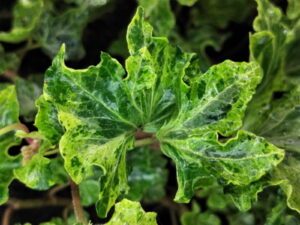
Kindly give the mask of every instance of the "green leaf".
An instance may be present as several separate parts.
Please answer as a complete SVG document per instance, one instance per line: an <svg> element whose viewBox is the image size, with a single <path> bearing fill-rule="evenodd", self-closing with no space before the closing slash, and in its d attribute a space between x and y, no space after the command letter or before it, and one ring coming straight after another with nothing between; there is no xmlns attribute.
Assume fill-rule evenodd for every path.
<svg viewBox="0 0 300 225"><path fill-rule="evenodd" d="M186 100L179 113L178 117L172 120L161 129L157 135L161 143L161 148L164 153L175 161L177 169L177 177L179 189L174 200L181 202L188 202L196 188L199 188L199 180L203 179L216 178L224 184L230 184L242 186L250 183L259 179L274 167L282 160L284 155L283 151L277 148L263 139L245 131L237 131L241 126L244 111L260 79L259 67L253 63L235 63L227 61L219 65L211 67L205 74L199 77L197 86L195 86L190 99ZM219 140L218 134L229 137L237 132L236 136L228 139L223 143Z"/></svg>
<svg viewBox="0 0 300 225"><path fill-rule="evenodd" d="M72 3L82 7L87 7L85 6L92 7L99 7L104 5L111 0L65 0L65 2L72 4Z"/></svg>
<svg viewBox="0 0 300 225"><path fill-rule="evenodd" d="M19 58L16 54L12 52L6 53L4 49L0 43L0 76L3 75L1 74L7 70L11 70L16 71L18 68L20 63L20 59Z"/></svg>
<svg viewBox="0 0 300 225"><path fill-rule="evenodd" d="M42 91L40 87L35 83L29 80L21 79L23 78L18 78L16 81L16 86L18 99L20 103L20 115L23 116L26 121L33 121L37 112L37 109L35 105L35 102L39 96L40 96Z"/></svg>
<svg viewBox="0 0 300 225"><path fill-rule="evenodd" d="M253 132L260 133L257 125L263 122L269 102L271 101L273 92L282 89L282 85L285 83L283 79L283 74L281 70L284 58L285 44L287 38L288 30L286 26L282 21L282 14L279 8L275 7L268 0L258 0L258 15L254 21L253 26L256 31L257 32L250 36L250 52L252 61L257 61L261 66L263 70L263 78L261 83L258 87L256 94L250 103L247 112L246 112L244 128Z"/></svg>
<svg viewBox="0 0 300 225"><path fill-rule="evenodd" d="M50 159L43 156L42 149L39 149L39 153L35 154L30 160L21 167L14 170L15 177L29 188L39 190L47 190L52 186L56 184L61 184L67 182L67 175L63 167L63 161L59 158Z"/></svg>
<svg viewBox="0 0 300 225"><path fill-rule="evenodd" d="M211 0L209 1L199 1L194 6L189 9L188 19L184 25L184 35L177 31L183 28L178 28L170 37L185 50L199 53L203 65L205 66L204 71L206 71L208 66L212 64L209 59L206 52L206 47L213 47L216 51L220 51L224 42L231 34L225 31L231 22L241 23L245 21L254 10L254 5L252 0ZM185 1L187 0L181 0L183 1L192 3L196 0Z"/></svg>
<svg viewBox="0 0 300 225"><path fill-rule="evenodd" d="M299 190L300 180L299 176L300 172L300 161L294 157L289 156L276 168L272 174L273 179L272 183L276 185L280 185L280 186L286 195L287 197L287 203L288 207L300 213L300 195Z"/></svg>
<svg viewBox="0 0 300 225"><path fill-rule="evenodd" d="M193 211L183 213L180 219L182 225L220 225L221 223L221 222L220 218L216 215L209 211L204 212L200 212L200 207L195 203L193 203L192 210Z"/></svg>
<svg viewBox="0 0 300 225"><path fill-rule="evenodd" d="M256 225L255 216L253 214L249 213L236 213L238 214L230 215L229 218L229 224L232 225L242 225L240 224L247 225Z"/></svg>
<svg viewBox="0 0 300 225"><path fill-rule="evenodd" d="M58 138L61 131L55 132L55 128L47 118L55 119L59 118L59 123L61 123L66 131L59 143L61 153L65 161L65 168L75 182L79 183L93 175L95 170L100 169L102 173L99 181L100 187L98 210L99 216L105 216L119 195L127 191L127 178L125 164L125 151L133 147L133 134L139 127L143 127L145 131L154 132L175 113L179 106L181 92L188 89L182 80L184 72L192 55L183 53L179 48L171 47L165 38L156 38L151 35L152 27L144 21L143 10L139 9L129 26L127 36L129 49L132 55L126 60L126 68L128 72L127 78L123 79L125 72L121 65L107 54L102 53L100 64L81 70L74 70L64 66L64 47L59 53L46 73L43 97L39 101L40 107L47 102L45 110L41 110L37 116L36 125L45 136Z"/></svg>
<svg viewBox="0 0 300 225"><path fill-rule="evenodd" d="M0 204L5 203L8 199L8 187L13 179L14 178L13 169L14 169L20 166L20 156L10 156L8 152L9 148L15 145L19 144L19 139L14 136L14 132L13 131L0 135L0 175L1 173L0 180ZM15 89L15 86L9 85L2 88L0 85L0 130L12 124L20 122L18 119L19 115L19 106Z"/></svg>
<svg viewBox="0 0 300 225"><path fill-rule="evenodd" d="M284 69L288 78L290 83L296 83L296 81L298 86L300 83L300 69L299 65L300 49L299 51L300 43L300 18L299 18L295 21L294 21L290 23L294 24L291 29L289 39L287 40L286 51L285 62Z"/></svg>
<svg viewBox="0 0 300 225"><path fill-rule="evenodd" d="M300 15L299 9L300 5L300 4L299 0L288 0L288 4L287 13L288 18L291 19L296 20L294 19L299 19Z"/></svg>
<svg viewBox="0 0 300 225"><path fill-rule="evenodd" d="M228 193L232 198L234 202L234 203L240 211L244 212L250 209L252 205L252 203L257 201L258 194L263 191L263 190L267 185L266 181L262 180L263 181L259 180L259 181L251 183L250 185L244 186L229 186L225 188L225 193Z"/></svg>
<svg viewBox="0 0 300 225"><path fill-rule="evenodd" d="M44 6L43 0L18 0L18 1L14 7L13 12L13 22L11 31L7 32L0 32L0 41L11 43L17 43L22 41L28 38L36 27L41 16L43 11L43 4Z"/></svg>
<svg viewBox="0 0 300 225"><path fill-rule="evenodd" d="M280 202L274 207L273 207L271 211L267 216L266 222L265 225L275 225L286 224L285 222L284 224L285 216L284 214L286 209L286 204L284 202Z"/></svg>
<svg viewBox="0 0 300 225"><path fill-rule="evenodd" d="M257 125L261 135L271 142L280 147L290 151L300 152L299 128L300 126L300 115L299 111L300 103L299 99L300 97L300 86L292 89L289 92L284 94L284 96L279 99L273 100L270 105L270 108L266 117L263 123Z"/></svg>
<svg viewBox="0 0 300 225"><path fill-rule="evenodd" d="M299 76L299 72L298 68L299 62L299 53L298 49L300 37L299 21L290 20L284 15L280 9L267 0L257 0L259 13L255 20L253 25L256 32L250 38L250 44L251 60L259 63L263 70L263 79L257 90L256 94L248 107L244 121L244 128L257 134L265 137L273 143L290 150L298 149L297 142L298 136L294 134L294 126L284 126L290 124L297 123L297 107L299 100L299 84L297 80ZM276 97L278 93L285 97ZM284 107L288 107L287 113L285 113ZM275 131L273 137L272 131Z"/></svg>
<svg viewBox="0 0 300 225"><path fill-rule="evenodd" d="M156 214L152 212L150 212L146 213L138 202L133 202L126 199L125 199L115 205L115 211L112 217L109 222L104 225L118 225L122 224L139 225L157 225L156 220Z"/></svg>
<svg viewBox="0 0 300 225"><path fill-rule="evenodd" d="M67 56L69 60L70 59L76 60L80 59L84 56L85 52L83 47L81 41L83 30L87 24L89 16L89 11L84 7L80 7L76 8L69 8L64 12L59 14L54 10L49 9L43 13L33 37L41 46L44 52L52 58L54 57L59 50L61 45L65 43L68 48Z"/></svg>
<svg viewBox="0 0 300 225"><path fill-rule="evenodd" d="M57 110L54 105L49 102L45 100L44 96L42 94L36 102L38 108L38 112L35 119L35 125L38 129L39 133L43 135L50 143L54 145L58 143L60 139L64 132L63 128L59 122L57 114Z"/></svg>
<svg viewBox="0 0 300 225"><path fill-rule="evenodd" d="M79 184L79 189L81 200L81 204L84 206L88 206L92 205L96 203L98 199L98 193L100 192L99 183L98 181L94 180L85 180Z"/></svg>
<svg viewBox="0 0 300 225"><path fill-rule="evenodd" d="M167 161L162 157L160 153L151 149L146 147L141 147L143 148L138 148L131 151L127 154L128 176L128 184L130 188L128 193L126 194L126 198L135 201L139 201L143 200L148 202L159 201L165 194L165 187L167 180L168 176L168 172L165 168Z"/></svg>
<svg viewBox="0 0 300 225"><path fill-rule="evenodd" d="M199 0L178 0L179 3L186 6L192 6Z"/></svg>
<svg viewBox="0 0 300 225"><path fill-rule="evenodd" d="M138 0L138 4L144 8L145 12L145 16L147 20L153 26L155 35L162 36L168 36L175 25L175 18L171 10L170 1L168 0Z"/></svg>

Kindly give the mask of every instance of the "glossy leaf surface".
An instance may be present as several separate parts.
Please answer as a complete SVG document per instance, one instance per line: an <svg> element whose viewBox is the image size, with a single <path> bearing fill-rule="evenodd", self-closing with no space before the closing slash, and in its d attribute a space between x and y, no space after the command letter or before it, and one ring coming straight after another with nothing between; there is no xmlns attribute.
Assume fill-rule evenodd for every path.
<svg viewBox="0 0 300 225"><path fill-rule="evenodd" d="M227 139L222 143L219 139L218 134L226 136L234 134L240 127L242 123L243 114L247 104L250 100L256 86L260 79L259 70L257 64L235 63L228 61L213 67L206 73L199 77L198 83L192 92L191 97L181 109L177 118L173 120L162 128L158 135L161 145L162 151L176 162L177 172L177 179L179 184L179 188L175 200L183 202L188 202L194 192L204 180L215 178L222 180L224 184L247 185L254 181L259 179L268 171L279 163L283 157L283 151L270 144L265 140L250 133L243 131L239 131L235 137Z"/></svg>
<svg viewBox="0 0 300 225"><path fill-rule="evenodd" d="M127 179L125 163L125 151L133 147L133 134L139 126L144 126L144 130L152 132L156 130L176 112L182 89L184 71L192 55L183 53L177 48L171 47L165 38L156 38L151 35L152 29L150 25L143 20L143 9L139 9L129 26L127 36L129 51L131 55L126 62L128 77L124 80L125 71L117 61L105 53L101 53L101 62L96 66L92 66L83 70L74 70L64 66L64 47L59 53L54 60L52 65L46 74L43 97L38 102L40 109L37 116L36 125L45 136L49 136L53 142L57 141L61 130L50 125L54 119L59 122L53 122L59 126L60 122L66 130L60 141L60 149L65 161L65 168L77 184L93 175L93 170L99 169L103 172L99 181L100 187L98 215L104 216L120 194L127 191Z"/></svg>

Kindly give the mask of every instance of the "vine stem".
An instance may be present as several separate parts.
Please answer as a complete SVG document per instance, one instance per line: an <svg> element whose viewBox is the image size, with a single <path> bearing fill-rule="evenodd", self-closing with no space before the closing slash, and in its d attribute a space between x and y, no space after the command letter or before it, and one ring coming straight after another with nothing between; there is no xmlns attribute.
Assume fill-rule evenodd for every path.
<svg viewBox="0 0 300 225"><path fill-rule="evenodd" d="M6 209L3 215L2 221L2 225L10 225L10 219L14 209L12 206L10 206L7 208Z"/></svg>
<svg viewBox="0 0 300 225"><path fill-rule="evenodd" d="M42 199L30 199L26 200L16 199L10 199L7 203L8 206L5 211L2 218L2 225L10 225L10 219L12 215L15 210L23 209L27 209L43 207L56 206L62 206L66 207L67 206L71 203L69 199L61 198L46 198Z"/></svg>
<svg viewBox="0 0 300 225"><path fill-rule="evenodd" d="M85 225L87 224L87 221L84 215L83 207L82 207L80 199L79 190L78 186L77 185L74 181L70 179L70 183L72 199L73 206L75 215L77 222L81 223Z"/></svg>
<svg viewBox="0 0 300 225"><path fill-rule="evenodd" d="M29 133L29 130L26 125L25 125L21 123L15 123L13 124L12 124L0 129L0 135L2 135L7 133L11 131L17 130L21 130L27 133Z"/></svg>

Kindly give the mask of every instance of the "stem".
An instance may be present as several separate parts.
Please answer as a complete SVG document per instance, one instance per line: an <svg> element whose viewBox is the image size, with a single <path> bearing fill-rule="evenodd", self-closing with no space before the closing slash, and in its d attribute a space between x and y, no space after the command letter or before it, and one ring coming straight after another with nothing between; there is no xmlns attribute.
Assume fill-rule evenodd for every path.
<svg viewBox="0 0 300 225"><path fill-rule="evenodd" d="M44 156L50 156L48 155L58 154L59 153L59 149L53 149L55 150L51 150L44 153Z"/></svg>
<svg viewBox="0 0 300 225"><path fill-rule="evenodd" d="M81 223L86 225L87 224L86 217L85 219L83 208L81 204L80 198L79 191L78 187L76 183L70 179L71 193L72 197L72 201L75 215L77 222Z"/></svg>
<svg viewBox="0 0 300 225"><path fill-rule="evenodd" d="M7 208L6 209L3 215L2 221L2 225L10 225L10 219L12 214L14 210L15 209L11 206Z"/></svg>
<svg viewBox="0 0 300 225"><path fill-rule="evenodd" d="M45 198L43 199L30 199L26 200L16 199L11 199L7 202L8 206L5 211L2 218L2 225L10 225L10 219L12 214L15 210L36 208L54 206L62 206L66 207L70 205L70 200L65 198Z"/></svg>
<svg viewBox="0 0 300 225"><path fill-rule="evenodd" d="M13 70L7 70L3 72L3 76L8 79L12 81L12 82L16 82L15 81L17 77L16 71L15 73Z"/></svg>
<svg viewBox="0 0 300 225"><path fill-rule="evenodd" d="M14 199L9 200L8 203L12 208L17 210L20 209L25 209L36 208L54 206L66 206L70 204L70 200L65 198L45 198L41 199L30 199L26 200Z"/></svg>
<svg viewBox="0 0 300 225"><path fill-rule="evenodd" d="M155 139L151 138L146 138L144 139L140 139L135 141L135 147L139 147L147 145L150 145L154 143L155 141Z"/></svg>
<svg viewBox="0 0 300 225"><path fill-rule="evenodd" d="M29 129L26 127L27 126L21 123L14 123L16 124L12 124L0 129L0 135L2 135L14 130L21 130L27 133L29 133Z"/></svg>
<svg viewBox="0 0 300 225"><path fill-rule="evenodd" d="M67 183L65 184L59 185L54 187L50 190L48 194L49 198L55 198L55 195L62 190L69 186L69 183Z"/></svg>

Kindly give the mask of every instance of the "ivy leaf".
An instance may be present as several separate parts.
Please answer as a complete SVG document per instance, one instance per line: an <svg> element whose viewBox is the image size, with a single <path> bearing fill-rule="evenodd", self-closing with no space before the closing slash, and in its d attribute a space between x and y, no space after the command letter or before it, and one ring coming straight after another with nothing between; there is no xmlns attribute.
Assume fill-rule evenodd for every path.
<svg viewBox="0 0 300 225"><path fill-rule="evenodd" d="M160 36L168 36L175 25L175 18L172 12L169 0L138 0L138 4L144 8L145 12L145 16L149 23L153 25L155 35Z"/></svg>
<svg viewBox="0 0 300 225"><path fill-rule="evenodd" d="M179 189L176 195L175 200L179 202L188 202L198 185L190 185L196 183L202 177L207 177L212 176L217 179L222 181L223 184L231 184L240 186L247 185L259 179L274 167L282 160L284 155L283 151L277 148L262 138L241 130L236 132L241 126L244 111L260 79L259 66L254 63L234 63L226 60L224 63L212 67L203 75L199 77L197 91L191 98L186 100L181 109L177 118L172 120L167 124L158 132L157 136L161 143L161 148L164 153L175 161L177 169L177 177ZM228 139L223 143L219 141L218 134L225 136L233 135L237 132L236 136ZM197 176L194 171L198 171Z"/></svg>
<svg viewBox="0 0 300 225"><path fill-rule="evenodd" d="M193 203L192 207L192 211L183 213L180 219L182 225L220 225L221 223L221 221L219 217L211 212L208 211L204 212L200 212L200 207L195 203Z"/></svg>
<svg viewBox="0 0 300 225"><path fill-rule="evenodd" d="M294 20L295 20L299 19L300 15L299 10L296 9L299 9L300 4L298 0L289 0L288 2L287 15L289 19Z"/></svg>
<svg viewBox="0 0 300 225"><path fill-rule="evenodd" d="M127 179L125 163L125 151L133 147L133 134L139 127L143 127L145 132L154 132L174 114L178 108L181 92L187 89L182 80L186 68L192 55L183 53L180 49L170 46L165 38L158 38L152 37L152 27L144 21L142 8L140 8L128 28L127 38L130 55L126 62L126 68L128 72L127 78L123 79L125 72L120 64L105 53L101 53L101 62L96 66L92 66L83 70L74 70L64 66L64 47L59 53L46 73L43 97L39 100L40 110L36 122L37 126L45 136L59 137L59 132L55 133L55 129L48 119L42 120L49 112L52 119L58 119L66 131L59 142L60 150L65 161L65 168L75 182L79 183L93 175L95 170L99 169L103 172L99 179L100 188L98 210L99 216L105 216L119 195L127 191ZM41 108L45 102L45 107Z"/></svg>
<svg viewBox="0 0 300 225"><path fill-rule="evenodd" d="M45 99L43 95L41 95L36 102L36 104L38 108L38 112L35 119L35 125L38 129L39 133L43 136L53 145L58 144L59 141L64 132L64 130L58 119L57 112L57 110L54 105L47 101Z"/></svg>
<svg viewBox="0 0 300 225"><path fill-rule="evenodd" d="M35 154L30 160L21 167L14 170L14 174L16 179L17 179L23 183L28 187L32 189L41 190L48 190L52 186L56 184L62 184L67 182L67 175L63 167L63 161L59 158L50 159L43 156L42 149L39 149L39 153Z"/></svg>
<svg viewBox="0 0 300 225"><path fill-rule="evenodd" d="M18 78L16 81L16 87L18 99L20 103L20 115L24 117L26 121L33 121L37 111L35 104L36 99L40 96L42 91L40 87L35 83L29 80L21 79L23 78Z"/></svg>
<svg viewBox="0 0 300 225"><path fill-rule="evenodd" d="M178 0L179 3L186 6L192 6L199 0Z"/></svg>
<svg viewBox="0 0 300 225"><path fill-rule="evenodd" d="M272 121L270 121L270 114L276 117L280 114L278 103L285 105L291 105L291 101L296 98L295 94L295 90L299 89L299 82L295 82L298 72L297 66L299 63L299 54L298 47L300 38L299 31L299 22L287 18L278 7L274 6L271 2L264 0L257 0L259 13L255 20L253 25L256 32L250 38L250 44L251 60L259 63L263 70L263 78L252 101L249 104L244 121L244 128L263 136L270 138L270 134L265 133L265 127L261 126L262 124L266 125L266 119L271 123L284 118L277 118ZM283 95L284 99L278 101L278 97L276 97L278 93ZM289 101L287 96L292 97ZM266 126L273 126L270 123ZM294 138L293 142L298 142ZM276 139L275 136L272 141ZM293 120L297 120L295 117Z"/></svg>
<svg viewBox="0 0 300 225"><path fill-rule="evenodd" d="M264 188L268 185L266 181L262 180L259 180L259 181L251 183L250 185L244 186L229 186L225 188L225 193L227 193L231 196L234 203L240 211L244 212L250 209L252 205L252 203L257 201L258 194L263 191Z"/></svg>
<svg viewBox="0 0 300 225"><path fill-rule="evenodd" d="M275 145L290 151L300 152L299 130L300 122L300 116L299 112L300 104L299 97L300 99L300 86L292 89L288 92L283 94L283 96L279 99L272 100L270 104L270 108L267 115L266 114L265 119L261 124L257 125L257 130L259 130L260 135L264 136L268 140Z"/></svg>
<svg viewBox="0 0 300 225"><path fill-rule="evenodd" d="M232 225L241 225L239 224L248 225L255 225L256 223L254 215L250 213L236 213L238 214L230 215L229 218L229 224Z"/></svg>
<svg viewBox="0 0 300 225"><path fill-rule="evenodd" d="M102 5L108 4L106 3L110 1L108 0L66 0L64 1L71 4L75 4L82 7L82 6L95 7L104 6Z"/></svg>
<svg viewBox="0 0 300 225"><path fill-rule="evenodd" d="M0 75L7 70L11 70L16 71L20 63L20 59L19 58L16 54L12 52L6 53L2 45L0 43Z"/></svg>
<svg viewBox="0 0 300 225"><path fill-rule="evenodd" d="M289 23L295 24L289 29L291 29L289 39L287 40L286 51L287 53L285 57L285 62L284 69L286 73L286 75L290 81L292 83L297 82L298 86L300 82L300 72L299 63L300 49L299 51L300 43L300 18L299 18L295 21Z"/></svg>
<svg viewBox="0 0 300 225"><path fill-rule="evenodd" d="M152 212L150 212L146 213L138 202L133 202L126 199L125 199L115 205L115 211L112 217L109 222L104 225L117 225L121 224L140 225L157 225L156 220L156 214Z"/></svg>
<svg viewBox="0 0 300 225"><path fill-rule="evenodd" d="M287 197L287 203L288 207L300 213L300 201L299 184L300 180L299 177L300 165L300 161L294 157L289 156L276 168L272 174L273 179L272 183L276 185L280 185L280 186L286 195Z"/></svg>
<svg viewBox="0 0 300 225"><path fill-rule="evenodd" d="M0 32L0 41L11 43L17 43L22 41L28 38L36 27L41 16L43 11L43 4L44 6L43 0L18 0L18 1L14 7L13 12L13 19L12 30L8 32Z"/></svg>
<svg viewBox="0 0 300 225"><path fill-rule="evenodd" d="M151 202L160 200L165 194L165 187L167 180L168 172L165 168L167 161L162 156L159 152L150 149L146 147L141 147L143 148L135 149L127 153L128 177L128 184L130 188L128 193L126 194L126 198L135 201L140 201L143 199L144 201Z"/></svg>
<svg viewBox="0 0 300 225"><path fill-rule="evenodd" d="M81 200L81 204L84 206L88 206L92 205L96 203L98 199L98 193L100 192L99 183L97 180L87 179L89 180L85 180L79 184L79 189Z"/></svg>
<svg viewBox="0 0 300 225"><path fill-rule="evenodd" d="M6 202L8 198L8 187L13 179L14 177L13 170L20 166L20 156L10 156L8 152L9 148L15 145L19 144L19 139L14 136L14 132L11 132L6 133L2 134L0 133L0 175L1 173L0 180L0 205ZM15 87L11 85L6 86L0 86L0 131L4 128L15 123L19 122L18 118L19 116L19 106L15 89Z"/></svg>
<svg viewBox="0 0 300 225"><path fill-rule="evenodd" d="M184 35L177 31L183 29L178 27L172 34L170 38L177 44L178 44L186 51L190 51L198 53L201 59L202 69L205 72L212 63L206 52L207 47L211 47L218 51L220 51L224 42L231 34L225 31L231 22L240 23L245 22L254 10L254 5L252 0L226 0L222 1L218 0L211 0L209 1L199 1L192 7L188 10L188 20L185 22ZM194 0L183 0L179 2L193 3L197 1Z"/></svg>
<svg viewBox="0 0 300 225"><path fill-rule="evenodd" d="M34 34L33 38L39 43L46 54L53 58L59 50L61 45L65 43L68 48L68 52L67 53L68 59L78 60L84 56L85 52L81 42L81 38L83 30L87 23L89 16L89 11L84 7L79 7L77 8L71 8L67 10L63 13L59 14L50 9L46 10L43 14L43 16L40 20L37 28Z"/></svg>
<svg viewBox="0 0 300 225"><path fill-rule="evenodd" d="M125 153L127 148L132 148L132 138L130 134L135 127L134 123L124 117L125 113L129 115L134 115L128 101L124 95L124 87L122 90L122 76L124 72L120 64L115 60L103 53L101 63L97 66L84 70L76 71L68 68L63 64L64 54L63 48L55 59L51 68L47 71L45 80L44 95L45 99L56 105L59 119L66 130L60 141L60 150L65 160L65 168L75 182L79 183L93 174L93 170L97 169L101 169L103 173L100 179L100 191L99 196L100 200L98 213L104 217L119 195L127 190L125 159ZM95 78L99 80L93 85ZM116 99L120 105L115 105ZM94 92L101 89L101 92Z"/></svg>

